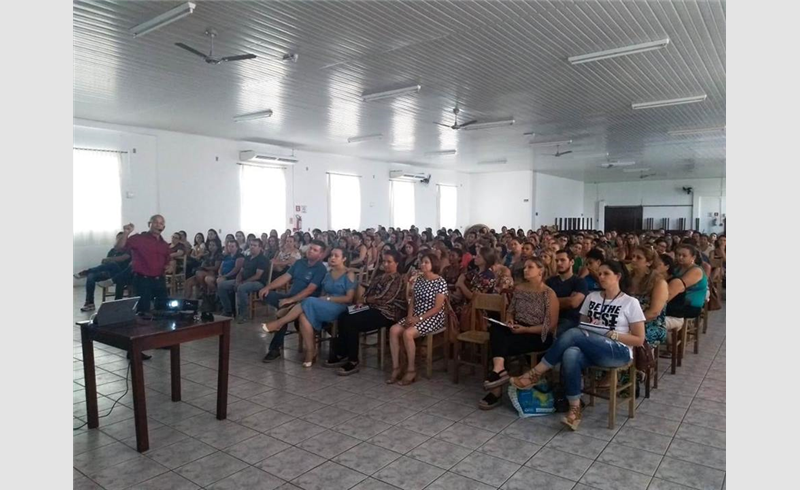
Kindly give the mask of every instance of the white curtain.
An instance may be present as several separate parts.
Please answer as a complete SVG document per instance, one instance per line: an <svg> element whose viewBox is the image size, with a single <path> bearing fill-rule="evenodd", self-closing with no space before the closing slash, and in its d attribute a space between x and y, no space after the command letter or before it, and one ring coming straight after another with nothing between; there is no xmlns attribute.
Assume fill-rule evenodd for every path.
<svg viewBox="0 0 800 490"><path fill-rule="evenodd" d="M392 204L393 222L392 226L407 229L414 224L415 218L415 206L414 183L410 182L396 181L391 181L392 195Z"/></svg>
<svg viewBox="0 0 800 490"><path fill-rule="evenodd" d="M457 189L455 186L439 185L439 228L455 229L457 226Z"/></svg>
<svg viewBox="0 0 800 490"><path fill-rule="evenodd" d="M346 229L344 228L360 230L361 206L360 177L354 176L335 174L328 174L329 182L330 229L335 230Z"/></svg>
<svg viewBox="0 0 800 490"><path fill-rule="evenodd" d="M116 233L122 229L121 188L120 172L122 165L123 154L118 152L85 150L73 149L73 248L93 248L106 249L113 246ZM105 252L97 259L97 263L105 255Z"/></svg>
<svg viewBox="0 0 800 490"><path fill-rule="evenodd" d="M286 183L285 172L284 168L261 167L249 165L242 165L240 178L241 192L241 229L246 233L252 233L258 236L273 229L283 232L286 228Z"/></svg>

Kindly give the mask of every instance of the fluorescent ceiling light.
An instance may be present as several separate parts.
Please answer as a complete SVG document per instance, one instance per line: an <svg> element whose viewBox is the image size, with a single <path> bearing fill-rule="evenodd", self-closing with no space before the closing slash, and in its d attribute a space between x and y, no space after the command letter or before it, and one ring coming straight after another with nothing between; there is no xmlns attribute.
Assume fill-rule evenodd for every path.
<svg viewBox="0 0 800 490"><path fill-rule="evenodd" d="M458 150L452 149L450 150L446 150L436 151L426 152L425 155L428 156L445 156L456 155L457 151Z"/></svg>
<svg viewBox="0 0 800 490"><path fill-rule="evenodd" d="M682 136L704 134L721 132L724 133L726 128L724 127L717 127L715 128L692 129L682 130L668 131L669 136Z"/></svg>
<svg viewBox="0 0 800 490"><path fill-rule="evenodd" d="M233 117L235 122L241 122L262 119L271 117L273 115L273 111L270 109L264 111L242 115L237 116Z"/></svg>
<svg viewBox="0 0 800 490"><path fill-rule="evenodd" d="M574 65L616 57L640 53L663 48L669 44L669 37L665 39L618 48L592 53L569 57L568 61Z"/></svg>
<svg viewBox="0 0 800 490"><path fill-rule="evenodd" d="M632 173L649 171L651 169L649 168L639 168L635 169L623 169L623 172L628 173Z"/></svg>
<svg viewBox="0 0 800 490"><path fill-rule="evenodd" d="M379 133L380 134L375 134L359 136L348 138L348 143L355 143L365 141L381 139L383 135Z"/></svg>
<svg viewBox="0 0 800 490"><path fill-rule="evenodd" d="M422 86L417 84L407 87L384 91L383 92L365 93L362 94L362 100L366 102L374 101L389 98L418 93Z"/></svg>
<svg viewBox="0 0 800 490"><path fill-rule="evenodd" d="M535 142L530 143L531 148L532 147L548 147L555 146L568 145L572 143L572 140L563 140L563 141L541 142Z"/></svg>
<svg viewBox="0 0 800 490"><path fill-rule="evenodd" d="M632 103L631 107L635 110L661 107L685 104L700 102L704 101L707 97L706 93L702 95L666 100L648 102Z"/></svg>
<svg viewBox="0 0 800 490"><path fill-rule="evenodd" d="M167 25L191 14L194 10L196 6L194 2L186 2L152 19L142 23L129 29L134 38L144 35L152 31Z"/></svg>
<svg viewBox="0 0 800 490"><path fill-rule="evenodd" d="M499 159L498 160L484 161L480 161L476 163L479 165L496 165L505 164L507 163L507 159Z"/></svg>
<svg viewBox="0 0 800 490"><path fill-rule="evenodd" d="M515 122L515 120L511 119L510 120L494 121L481 123L477 123L467 126L463 128L465 131L470 130L475 130L486 129L505 126L513 125Z"/></svg>

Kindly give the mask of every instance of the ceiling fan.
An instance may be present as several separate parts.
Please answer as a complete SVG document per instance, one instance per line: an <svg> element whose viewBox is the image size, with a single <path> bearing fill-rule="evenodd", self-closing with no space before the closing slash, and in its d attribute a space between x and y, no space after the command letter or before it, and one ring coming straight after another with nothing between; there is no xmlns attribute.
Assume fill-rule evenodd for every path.
<svg viewBox="0 0 800 490"><path fill-rule="evenodd" d="M255 59L257 55L251 54L247 54L223 57L218 59L213 57L214 39L218 33L214 29L210 27L203 33L210 38L210 53L207 55L183 43L175 43L175 45L196 55L201 57L209 64L217 65L223 62L238 61L242 60Z"/></svg>
<svg viewBox="0 0 800 490"><path fill-rule="evenodd" d="M560 157L560 156L568 154L573 153L572 149L564 152L560 152L559 149L561 147L557 146L557 152L553 155L556 157Z"/></svg>
<svg viewBox="0 0 800 490"><path fill-rule="evenodd" d="M434 123L454 130L458 130L478 122L478 120L472 120L462 124L458 124L458 114L461 112L457 105L453 110L455 117L455 121L452 126L438 122L434 122Z"/></svg>

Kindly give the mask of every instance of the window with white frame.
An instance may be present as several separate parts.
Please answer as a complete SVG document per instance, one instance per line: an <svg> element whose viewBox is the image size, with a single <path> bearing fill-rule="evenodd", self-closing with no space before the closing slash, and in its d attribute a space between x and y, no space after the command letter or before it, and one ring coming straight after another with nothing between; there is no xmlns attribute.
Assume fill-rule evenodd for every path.
<svg viewBox="0 0 800 490"><path fill-rule="evenodd" d="M122 227L121 170L124 153L112 151L73 149L73 244L79 246L89 246L113 243L116 234Z"/></svg>
<svg viewBox="0 0 800 490"><path fill-rule="evenodd" d="M415 218L415 204L414 183L401 181L391 181L393 227L398 227L407 229L414 224Z"/></svg>
<svg viewBox="0 0 800 490"><path fill-rule="evenodd" d="M439 228L455 229L457 226L457 187L448 185L438 185L438 208Z"/></svg>
<svg viewBox="0 0 800 490"><path fill-rule="evenodd" d="M273 229L281 231L286 229L286 184L285 169L280 167L264 167L252 165L241 165L240 183L241 195L241 229L258 236L264 232L268 232Z"/></svg>
<svg viewBox="0 0 800 490"><path fill-rule="evenodd" d="M349 229L360 230L361 208L361 199L360 176L331 173L328 173L329 222L329 228L333 230Z"/></svg>

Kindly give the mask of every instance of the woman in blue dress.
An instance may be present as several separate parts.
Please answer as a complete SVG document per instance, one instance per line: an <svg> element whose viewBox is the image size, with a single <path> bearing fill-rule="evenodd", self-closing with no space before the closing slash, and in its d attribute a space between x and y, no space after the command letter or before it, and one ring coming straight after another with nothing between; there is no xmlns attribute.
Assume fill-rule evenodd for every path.
<svg viewBox="0 0 800 490"><path fill-rule="evenodd" d="M335 248L331 251L328 261L330 269L323 280L321 293L319 297L311 297L303 299L300 304L302 311L298 319L301 333L305 346L305 359L302 367L311 367L316 356L315 332L321 331L323 323L334 322L353 302L357 284L353 272L348 272L344 252L341 248Z"/></svg>

